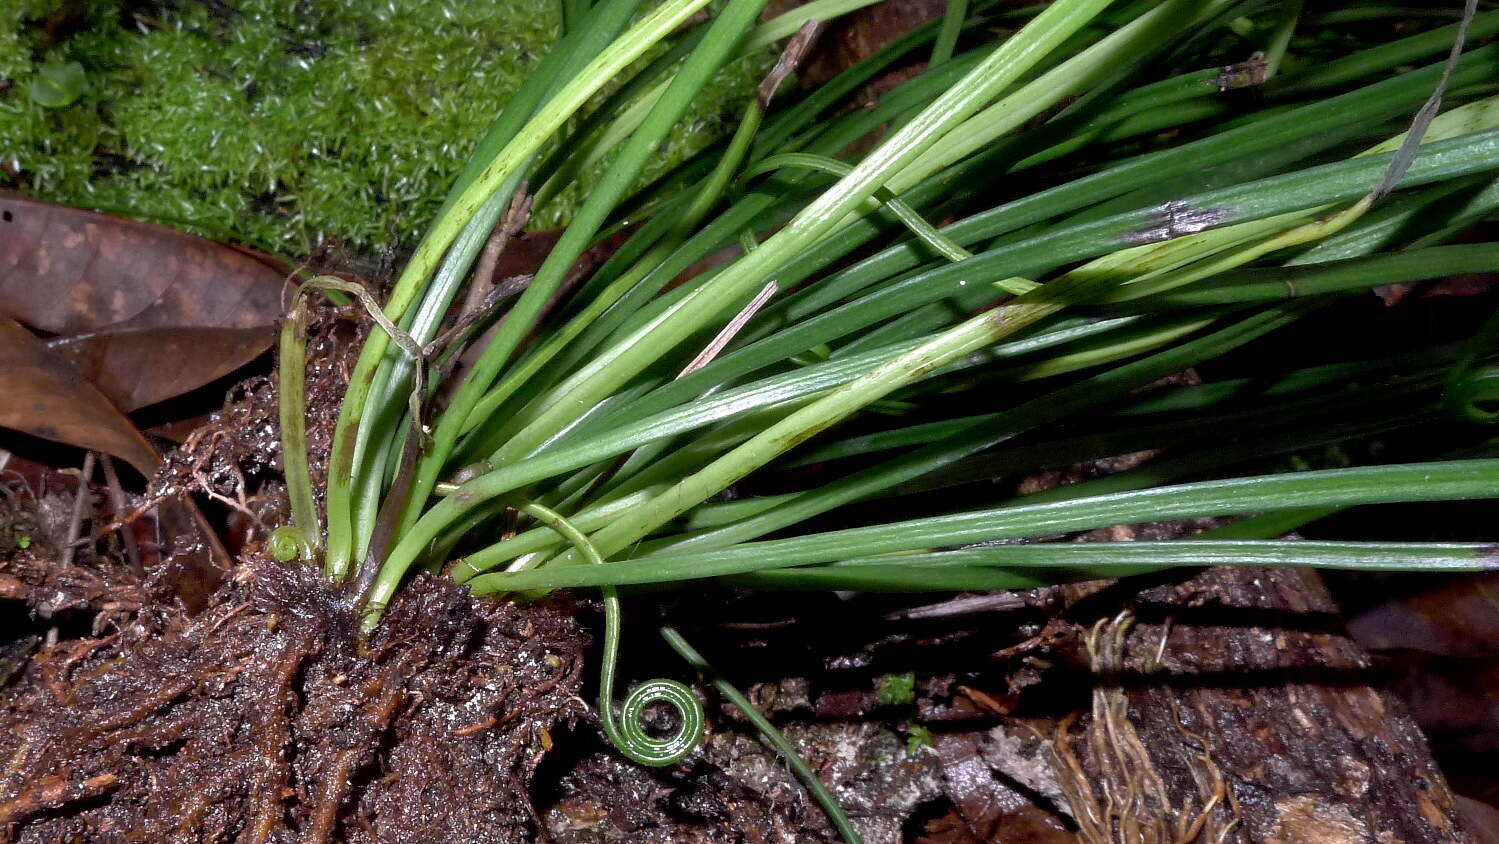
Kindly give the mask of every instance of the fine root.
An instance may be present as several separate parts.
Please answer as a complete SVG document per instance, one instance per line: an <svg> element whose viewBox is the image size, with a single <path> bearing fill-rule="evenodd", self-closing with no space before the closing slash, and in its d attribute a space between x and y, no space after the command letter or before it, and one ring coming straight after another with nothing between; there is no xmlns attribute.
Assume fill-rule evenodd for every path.
<svg viewBox="0 0 1499 844"><path fill-rule="evenodd" d="M1129 699L1118 679L1124 664L1127 637L1134 619L1128 610L1094 625L1085 641L1095 679L1091 709L1081 742L1088 752L1088 766L1077 754L1070 734L1081 713L1068 717L1058 727L1049 745L1058 782L1079 826L1078 837L1087 844L1194 844L1225 841L1239 821L1236 802L1221 772L1199 737L1177 724L1185 739L1201 751L1188 761L1198 795L1174 805L1164 781L1130 719L1128 709Z"/></svg>

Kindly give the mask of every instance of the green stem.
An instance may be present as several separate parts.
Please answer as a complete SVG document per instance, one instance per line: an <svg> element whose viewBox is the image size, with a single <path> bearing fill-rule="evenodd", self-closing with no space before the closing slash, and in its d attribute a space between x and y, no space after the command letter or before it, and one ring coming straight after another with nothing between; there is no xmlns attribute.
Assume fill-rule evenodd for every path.
<svg viewBox="0 0 1499 844"><path fill-rule="evenodd" d="M762 287L780 264L833 231L850 212L860 207L895 173L922 154L1009 85L1100 12L1111 0L1060 0L1046 7L1020 34L1002 43L986 60L930 104L922 114L889 137L848 175L813 201L776 234L655 319L600 355L568 380L561 389L568 400L559 401L510 439L497 455L503 462L529 453L575 420L579 412L592 406L712 320Z"/></svg>
<svg viewBox="0 0 1499 844"><path fill-rule="evenodd" d="M957 420L951 430L906 444L933 442L930 446L847 476L823 488L784 498L772 509L716 531L682 540L684 547L714 547L756 537L933 472L1023 432L1126 394L1130 390L1236 347L1294 320L1300 309L1258 315L1209 335L1027 402L1005 413ZM597 448L599 437L586 437L495 473L488 481L498 488L514 487L688 430L712 420L734 418L733 429L751 423L754 435L784 415L755 424L756 414L743 412L757 407L762 414L843 383L913 345L900 344L891 348L838 359L720 393L714 397L627 424L607 419L612 443L606 451ZM1078 336L1071 328L1000 346L987 353L996 358L1049 347L1051 337ZM484 569L510 557L502 542L473 554L469 566ZM711 448L718 433L710 433L703 444Z"/></svg>
<svg viewBox="0 0 1499 844"><path fill-rule="evenodd" d="M1499 546L1484 544L1323 542L1291 541L1199 541L1190 539L1168 542L1120 542L1024 545L866 558L831 565L763 571L723 578L729 584L746 588L821 589L910 592L1028 588L1060 582L1131 576L1184 567L1235 566L1314 568L1370 572L1445 574L1499 571Z"/></svg>
<svg viewBox="0 0 1499 844"><path fill-rule="evenodd" d="M1246 150L1291 146L1300 141L1330 135L1343 129L1351 120L1374 125L1419 105L1440 77L1442 66L1433 65L1344 94L1258 119L1183 146L1128 159L1089 176L1015 200L960 220L942 229L944 236L965 247L1170 179L1192 177L1246 155ZM777 309L792 321L817 313L876 282L913 269L929 257L922 245L907 243L893 245L789 298ZM1499 57L1499 47L1486 47L1464 55L1452 80L1455 86L1491 77ZM1199 198L1217 192L1193 192Z"/></svg>
<svg viewBox="0 0 1499 844"><path fill-rule="evenodd" d="M465 433L489 418L523 385L540 371L628 293L647 279L702 221L717 202L742 162L759 127L763 111L758 102L753 99L747 106L738 128L723 156L706 179L694 188L694 196L670 230L637 260L630 269L598 293L576 316L546 339L521 362L509 370L501 381L488 391L469 414L464 426Z"/></svg>
<svg viewBox="0 0 1499 844"><path fill-rule="evenodd" d="M537 551L551 549L559 543L569 540L546 525L520 533L506 541L454 561L449 574L459 584L502 562L524 556ZM661 490L659 486L639 490L576 514L568 519L579 532L597 530L622 513L647 501ZM503 545L503 556L490 549L499 549Z"/></svg>
<svg viewBox="0 0 1499 844"><path fill-rule="evenodd" d="M1147 566L1260 566L1322 568L1362 571L1423 572L1478 572L1499 569L1499 545L1488 543L1277 541L1200 541L1188 538L1174 541L1059 543L996 546L916 554L902 554L851 558L822 568L881 566L921 568L932 567L982 567L1036 569L1083 568L1101 570Z"/></svg>
<svg viewBox="0 0 1499 844"><path fill-rule="evenodd" d="M381 496L386 488L386 473L379 470L381 456L399 455L402 449L395 444L405 439L395 435L401 420L401 403L395 397L412 389L412 368L415 362L409 356L388 354L378 366L364 416L360 421L357 438L363 459L355 480L352 551L354 558L365 557L376 528L375 523ZM493 194L470 220L448 252L420 300L407 314L407 330L418 345L424 346L432 340L479 252L490 238L494 227L522 181L523 169Z"/></svg>
<svg viewBox="0 0 1499 844"><path fill-rule="evenodd" d="M705 726L705 712L695 693L682 683L667 679L656 679L637 685L624 700L619 718L615 717L613 693L622 625L620 603L616 589L605 586L602 590L605 613L605 632L600 672L599 715L606 735L619 751L637 763L656 767L674 764L689 755L701 741ZM538 504L528 503L520 506L521 510L559 533L593 564L604 565L603 559L589 539L557 512ZM665 702L677 710L681 722L676 732L664 738L655 738L647 732L643 720L645 708L656 702Z"/></svg>
<svg viewBox="0 0 1499 844"><path fill-rule="evenodd" d="M300 531L306 542L314 549L321 543L321 527L310 474L306 433L306 389L305 384L306 350L305 332L307 323L305 299L299 295L290 315L282 323L279 338L278 391L278 415L281 437L282 468L292 515L292 522Z"/></svg>
<svg viewBox="0 0 1499 844"><path fill-rule="evenodd" d="M1287 50L1300 18L1303 4L1302 0L1286 0L1282 6L1281 17L1265 51L1265 78L1269 79L1276 76L1285 57Z"/></svg>
<svg viewBox="0 0 1499 844"><path fill-rule="evenodd" d="M561 0L560 7L563 31L568 32L577 29L586 17L590 4L589 0Z"/></svg>
<svg viewBox="0 0 1499 844"><path fill-rule="evenodd" d="M709 0L666 0L619 38L615 40L552 97L547 107L533 115L447 205L404 268L385 305L386 315L398 320L424 288L443 255L480 207L525 162L533 156L590 98L654 45L675 30ZM357 431L378 366L389 344L382 334L370 334L351 375L335 429L327 492L329 571L347 571L354 549L351 498L351 483L359 457Z"/></svg>
<svg viewBox="0 0 1499 844"><path fill-rule="evenodd" d="M601 179L551 252L520 299L514 304L438 422L433 445L419 465L403 524L414 523L475 406L528 332L611 211L636 180L640 171L750 25L766 0L733 0L717 15L699 46L692 52L646 120L624 145L606 175Z"/></svg>
<svg viewBox="0 0 1499 844"><path fill-rule="evenodd" d="M591 537L602 554L614 554L668 519L718 491L779 454L882 396L946 363L993 341L1012 327L1007 319L984 314L904 353L770 427L646 504ZM399 585L405 572L430 541L469 511L525 482L517 464L477 477L440 502L410 529L393 549L368 601L371 616L377 618ZM547 454L534 463L545 466Z"/></svg>
<svg viewBox="0 0 1499 844"><path fill-rule="evenodd" d="M1477 243L1437 247L1306 265L1249 269L1222 274L1212 279L1211 283L1151 296L1145 300L1153 311L1163 307L1194 307L1253 302L1263 302L1366 289L1387 284L1419 281L1462 273L1488 272L1499 265L1499 243ZM1105 301L1124 297L1113 295L1101 297Z"/></svg>
<svg viewBox="0 0 1499 844"><path fill-rule="evenodd" d="M948 0L946 11L936 38L928 67L936 67L952 58L967 12L968 0Z"/></svg>
<svg viewBox="0 0 1499 844"><path fill-rule="evenodd" d="M620 552L671 519L723 489L798 444L845 419L858 410L951 361L991 343L1032 319L1040 311L1023 311L1007 308L978 316L897 357L865 375L831 391L826 396L794 412L657 496L648 504L634 510L594 534L593 541L608 553ZM554 562L564 565L579 562L575 555L564 555Z"/></svg>
<svg viewBox="0 0 1499 844"><path fill-rule="evenodd" d="M1036 316L1043 315L1055 307L1060 306L1061 300L1066 297L1066 292L1060 295L1056 295L1049 289L1053 285L1049 285L1042 291L1043 297L1038 303L1030 304L1024 307L1012 306L1000 309L1012 318L1024 320L1025 316ZM1355 165L1361 166L1361 168L1368 172L1378 172L1379 166L1378 160L1372 159L1364 159L1364 163L1356 162L1348 162L1349 165L1337 165L1337 169L1341 169L1345 166L1351 168ZM606 531L617 532L622 535L629 534L637 534L640 530L639 522L636 526L625 526L624 520ZM1352 192L1357 192L1361 189L1366 189L1367 184L1366 177L1363 177L1348 181L1348 189ZM633 541L643 536L643 533L638 535L632 535L629 541ZM714 467L715 471L719 471L724 468L723 463ZM1441 148L1441 144L1433 145L1432 152ZM784 356L785 350L783 345L780 354ZM610 537L610 540L614 541L616 537ZM1295 180L1300 181L1300 177L1295 177ZM693 490L695 495L700 490ZM1245 190L1242 185L1239 190ZM1265 211L1269 209L1262 205ZM701 478L694 478L695 482ZM603 538L603 532L601 532L601 538ZM717 492L717 489L710 491ZM1321 232L1321 227L1317 229ZM1087 286L1087 281L1083 283ZM688 500L692 497L688 495ZM641 517L637 517L638 522ZM1255 197L1258 198L1258 192ZM1276 181L1280 181L1278 177ZM1078 288L1080 292L1082 288Z"/></svg>
<svg viewBox="0 0 1499 844"><path fill-rule="evenodd" d="M834 826L847 844L860 844L861 838L839 803L822 783L816 774L781 732L763 716L746 696L716 672L712 667L673 627L663 626L660 631L664 639L684 660L708 677L720 694L737 708L777 751L823 809Z"/></svg>
<svg viewBox="0 0 1499 844"><path fill-rule="evenodd" d="M972 257L972 253L952 242L908 205L884 189L880 189L870 202L877 207L882 203L915 235L924 241L938 254L950 261L958 262ZM803 168L816 170L839 177L847 176L853 170L853 166L833 158L805 153L785 153L767 157L746 170L740 177L746 179L753 176L786 168ZM1025 289L1008 291L1015 293L1025 292Z"/></svg>
<svg viewBox="0 0 1499 844"><path fill-rule="evenodd" d="M911 188L929 176L986 147L1043 112L1066 95L1081 92L1123 72L1152 55L1186 28L1189 32L1194 24L1229 6L1233 0L1167 0L1001 100L969 116L892 176L886 187L897 195Z"/></svg>

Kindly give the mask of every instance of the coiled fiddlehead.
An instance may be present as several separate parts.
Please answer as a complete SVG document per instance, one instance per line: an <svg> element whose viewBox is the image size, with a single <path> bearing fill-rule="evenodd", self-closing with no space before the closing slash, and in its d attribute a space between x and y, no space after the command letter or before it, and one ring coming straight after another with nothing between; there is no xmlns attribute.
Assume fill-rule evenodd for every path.
<svg viewBox="0 0 1499 844"><path fill-rule="evenodd" d="M273 558L281 562L289 562L293 560L300 560L304 562L311 562L314 556L312 544L306 532L293 523L276 528L269 536L266 543L266 549Z"/></svg>
<svg viewBox="0 0 1499 844"><path fill-rule="evenodd" d="M605 615L604 650L600 674L600 697L598 707L604 732L619 751L638 764L658 767L676 763L693 751L701 741L705 725L705 713L701 702L690 688L677 681L657 678L637 685L624 699L619 718L615 718L613 693L621 631L621 609L616 587L602 586ZM538 504L529 503L521 506L521 510L559 533L593 564L603 565L604 560L586 536L555 511ZM643 718L645 708L654 702L666 702L678 711L680 724L675 732L663 738L652 737L645 729Z"/></svg>

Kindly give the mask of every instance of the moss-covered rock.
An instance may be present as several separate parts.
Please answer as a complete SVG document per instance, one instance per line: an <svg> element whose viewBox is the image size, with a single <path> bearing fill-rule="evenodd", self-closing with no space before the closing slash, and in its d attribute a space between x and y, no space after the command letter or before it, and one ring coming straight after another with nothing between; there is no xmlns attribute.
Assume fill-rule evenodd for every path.
<svg viewBox="0 0 1499 844"><path fill-rule="evenodd" d="M361 252L417 238L478 137L557 32L556 4L524 0L193 0L164 4L76 0L12 0L0 3L0 180L43 199L143 218L291 255L305 253L328 238L338 238ZM661 153L660 168L719 134L748 85L751 68L743 66L725 72L688 118L689 130ZM563 219L579 190L570 190L536 216L539 225Z"/></svg>

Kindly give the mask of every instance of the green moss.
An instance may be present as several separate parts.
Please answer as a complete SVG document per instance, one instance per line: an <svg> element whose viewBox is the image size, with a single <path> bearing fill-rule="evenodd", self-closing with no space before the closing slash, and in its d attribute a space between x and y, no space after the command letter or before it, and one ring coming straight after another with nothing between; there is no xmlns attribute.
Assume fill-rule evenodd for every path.
<svg viewBox="0 0 1499 844"><path fill-rule="evenodd" d="M523 0L381 0L242 0L231 5L184 2L153 10L101 0L13 0L0 6L0 179L47 200L148 219L286 254L302 254L333 237L362 252L416 239L481 133L557 31L555 4ZM729 123L755 71L747 61L722 74L688 119L689 130L662 152L658 172L711 140ZM74 61L83 69L83 85L69 104L49 108L26 95L43 72ZM594 173L537 219L549 225L563 219ZM48 41L66 8L72 17L60 29L73 35Z"/></svg>
<svg viewBox="0 0 1499 844"><path fill-rule="evenodd" d="M915 673L908 672L900 674L887 674L880 677L877 686L877 698L882 705L908 705L915 701Z"/></svg>
<svg viewBox="0 0 1499 844"><path fill-rule="evenodd" d="M907 753L911 756L916 756L926 748L934 747L934 738L930 729L922 725L914 723L908 723L905 727L907 735Z"/></svg>

